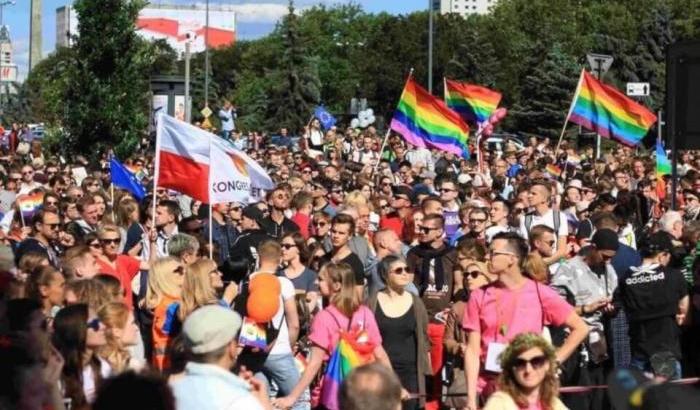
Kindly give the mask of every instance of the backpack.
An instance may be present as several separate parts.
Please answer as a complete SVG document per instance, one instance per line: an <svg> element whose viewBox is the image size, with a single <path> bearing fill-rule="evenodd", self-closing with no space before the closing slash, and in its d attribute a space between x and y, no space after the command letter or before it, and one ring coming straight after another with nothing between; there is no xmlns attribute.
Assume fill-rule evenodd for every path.
<svg viewBox="0 0 700 410"><path fill-rule="evenodd" d="M329 311L328 313L332 316L338 326L340 333L340 337L331 354L324 373L320 398L320 403L326 408L330 410L339 410L338 396L342 382L351 372L355 368L370 362L373 360L373 353L376 346L370 341L366 331L363 329L355 329L351 330L351 326L354 315L349 318L348 325L344 331L337 318Z"/></svg>
<svg viewBox="0 0 700 410"><path fill-rule="evenodd" d="M558 239L559 234L559 230L561 222L560 219L561 215L560 211L553 211L553 223L554 227L555 235ZM531 212L525 216L524 224L525 222L525 228L529 236L533 220L533 216Z"/></svg>
<svg viewBox="0 0 700 410"><path fill-rule="evenodd" d="M279 335L281 327L285 319L284 313L276 325L272 320L263 324L258 324L263 331L264 329L265 349L260 349L245 345L239 355L237 367L244 365L249 370L255 373L261 370L267 357L270 353ZM244 324L250 323L247 317L247 302L250 295L250 276L241 285L239 293L234 299L233 308L244 320Z"/></svg>

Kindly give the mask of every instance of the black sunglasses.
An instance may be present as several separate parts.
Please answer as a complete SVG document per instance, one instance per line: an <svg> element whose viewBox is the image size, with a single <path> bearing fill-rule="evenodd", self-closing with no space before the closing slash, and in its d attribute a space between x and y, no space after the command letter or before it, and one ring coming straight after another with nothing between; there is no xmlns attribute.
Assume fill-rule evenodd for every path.
<svg viewBox="0 0 700 410"><path fill-rule="evenodd" d="M475 279L479 277L482 273L481 271L475 270L473 271L471 271L467 272L468 276L469 276L473 279Z"/></svg>
<svg viewBox="0 0 700 410"><path fill-rule="evenodd" d="M420 232L427 234L431 232L433 230L437 230L441 228L434 227L430 227L422 226L420 227L419 228Z"/></svg>
<svg viewBox="0 0 700 410"><path fill-rule="evenodd" d="M99 318L95 318L87 322L87 326L90 330L91 329L96 332L99 331L100 327L100 323L101 323Z"/></svg>
<svg viewBox="0 0 700 410"><path fill-rule="evenodd" d="M542 368L547 361L547 356L541 355L540 356L536 356L528 360L528 359L519 358L515 359L513 364L513 368L517 370L524 370L529 363L532 367L532 368L536 370Z"/></svg>
<svg viewBox="0 0 700 410"><path fill-rule="evenodd" d="M280 245L282 249L288 250L295 247L297 246L294 244L287 244L285 243Z"/></svg>
<svg viewBox="0 0 700 410"><path fill-rule="evenodd" d="M119 244L121 240L121 238L101 238L100 241L103 245L114 244Z"/></svg>

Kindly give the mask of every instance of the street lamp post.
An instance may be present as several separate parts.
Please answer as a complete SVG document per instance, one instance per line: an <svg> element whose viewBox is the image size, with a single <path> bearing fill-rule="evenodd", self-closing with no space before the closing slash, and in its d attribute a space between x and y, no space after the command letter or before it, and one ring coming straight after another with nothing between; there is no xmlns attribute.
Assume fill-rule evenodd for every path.
<svg viewBox="0 0 700 410"><path fill-rule="evenodd" d="M209 0L206 0L205 21L204 41L205 43L205 83L204 92L205 106L209 107L208 106L209 100L208 101L209 87L209 67L210 63L209 58L209 44L208 40L209 36L208 32L209 24Z"/></svg>

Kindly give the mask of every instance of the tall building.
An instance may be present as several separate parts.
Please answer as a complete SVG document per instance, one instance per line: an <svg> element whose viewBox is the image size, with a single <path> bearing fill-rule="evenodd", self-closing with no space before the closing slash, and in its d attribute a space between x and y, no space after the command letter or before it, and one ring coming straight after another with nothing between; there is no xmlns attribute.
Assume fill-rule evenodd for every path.
<svg viewBox="0 0 700 410"><path fill-rule="evenodd" d="M489 12L489 9L499 0L435 0L439 1L440 5L439 9L441 14L456 13L465 16L472 14L485 14Z"/></svg>
<svg viewBox="0 0 700 410"><path fill-rule="evenodd" d="M13 48L9 31L7 26L0 26L0 93L12 93L16 92L13 82L17 81L17 66L13 61Z"/></svg>
<svg viewBox="0 0 700 410"><path fill-rule="evenodd" d="M30 43L29 66L29 70L31 70L38 64L42 57L42 0L31 0L30 11Z"/></svg>

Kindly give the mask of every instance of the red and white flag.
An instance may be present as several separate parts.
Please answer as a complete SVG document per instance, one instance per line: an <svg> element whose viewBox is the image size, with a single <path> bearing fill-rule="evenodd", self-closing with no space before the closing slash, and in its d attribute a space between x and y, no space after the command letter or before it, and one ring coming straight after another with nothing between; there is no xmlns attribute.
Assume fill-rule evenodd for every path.
<svg viewBox="0 0 700 410"><path fill-rule="evenodd" d="M252 202L264 196L264 191L274 189L274 183L262 167L244 153L234 148L231 143L215 135L175 118L163 114L159 116L156 140L156 181L157 186L175 190L205 203L213 204L227 202Z"/></svg>

